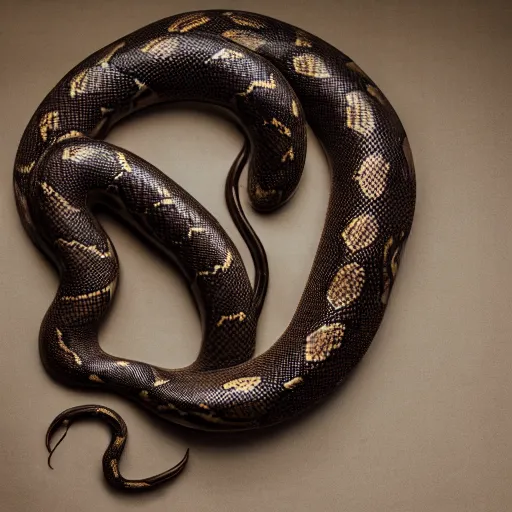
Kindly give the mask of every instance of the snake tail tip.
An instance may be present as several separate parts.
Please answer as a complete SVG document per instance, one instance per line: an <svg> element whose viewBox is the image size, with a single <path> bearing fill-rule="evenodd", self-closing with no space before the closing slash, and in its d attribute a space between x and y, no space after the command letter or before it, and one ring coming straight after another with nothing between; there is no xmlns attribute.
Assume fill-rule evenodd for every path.
<svg viewBox="0 0 512 512"><path fill-rule="evenodd" d="M71 422L66 419L63 422L54 420L50 426L47 432L46 437L46 447L49 453L47 462L50 469L54 469L50 462L54 452L67 435ZM51 448L51 440L55 432L60 426L65 426L66 430L53 448Z"/></svg>

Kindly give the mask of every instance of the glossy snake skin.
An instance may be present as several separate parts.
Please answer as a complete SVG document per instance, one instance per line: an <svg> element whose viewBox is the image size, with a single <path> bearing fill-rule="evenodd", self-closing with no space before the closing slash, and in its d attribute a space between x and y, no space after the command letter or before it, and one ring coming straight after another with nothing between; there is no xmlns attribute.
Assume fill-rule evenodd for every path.
<svg viewBox="0 0 512 512"><path fill-rule="evenodd" d="M72 69L45 98L25 129L15 162L14 189L21 221L37 246L54 262L60 273L60 286L40 330L40 354L47 372L67 385L95 387L121 394L166 419L200 429L227 430L258 428L291 419L333 391L366 352L381 322L413 218L415 199L414 169L409 143L396 113L373 81L347 56L315 36L277 20L246 12L204 11L177 15L151 24L103 48ZM232 197L231 211L255 258L257 283L254 290L238 251L217 221L194 199L163 173L129 151L101 141L112 125L126 115L151 104L186 100L209 102L232 111L242 126L251 144L248 193L256 210L269 211L284 205L298 186L306 156L306 120L324 147L332 169L331 190L324 230L304 294L285 332L268 351L252 360L256 326L266 287L266 263L262 249ZM98 328L114 297L119 270L115 249L91 212L92 205L103 203L174 260L187 278L201 311L203 342L198 360L186 369L170 370L108 354L98 344ZM48 431L47 444L57 428L83 416L96 416L110 423L114 433L103 463L108 482L121 489L145 489L172 478L182 470L187 458L167 472L145 480L129 481L120 476L118 463L126 438L125 424L114 411L98 405L73 408L58 416ZM231 172L231 185L236 186L245 152Z"/></svg>

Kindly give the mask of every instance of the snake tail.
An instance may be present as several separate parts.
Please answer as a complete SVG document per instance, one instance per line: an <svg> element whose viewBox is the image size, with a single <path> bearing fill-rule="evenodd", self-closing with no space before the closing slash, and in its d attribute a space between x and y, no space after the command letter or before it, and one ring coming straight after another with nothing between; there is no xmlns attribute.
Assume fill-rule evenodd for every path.
<svg viewBox="0 0 512 512"><path fill-rule="evenodd" d="M171 468L155 476L137 480L125 479L120 472L119 465L127 440L128 432L124 420L112 409L99 405L84 405L67 409L57 416L49 426L46 436L46 446L50 454L47 462L51 468L50 459L54 452L66 435L70 426L74 421L86 418L96 418L109 425L112 435L111 440L103 456L103 472L108 483L114 488L132 491L142 491L154 488L178 476L184 469L188 461L189 455L188 449L181 461ZM66 431L53 449L50 447L53 436L60 427L65 427Z"/></svg>

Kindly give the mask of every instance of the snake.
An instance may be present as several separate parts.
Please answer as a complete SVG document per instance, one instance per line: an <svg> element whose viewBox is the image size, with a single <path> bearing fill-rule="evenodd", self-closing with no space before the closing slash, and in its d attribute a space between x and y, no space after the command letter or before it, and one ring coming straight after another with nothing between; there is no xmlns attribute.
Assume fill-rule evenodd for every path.
<svg viewBox="0 0 512 512"><path fill-rule="evenodd" d="M181 13L148 25L93 53L65 75L40 104L22 135L14 166L14 195L21 222L30 239L54 266L60 277L57 293L40 326L39 348L42 364L51 378L67 386L99 389L119 394L165 420L199 430L228 431L258 429L293 420L332 393L366 353L382 321L412 225L416 192L415 172L410 143L398 115L382 91L354 61L327 42L306 31L276 19L246 11L206 10ZM194 298L202 326L202 344L197 360L186 368L170 369L109 354L98 344L99 328L113 301L119 277L119 263L115 248L97 219L97 211L104 208L173 262L183 275ZM104 140L112 126L134 112L160 103L203 102L229 114L244 135L245 142L228 175L225 191L230 214L248 246L254 262L253 282L236 246L214 216L168 176L139 156ZM267 351L253 358L257 325L267 290L269 271L265 250L242 210L238 185L242 169L248 167L247 191L253 210L267 215L286 204L297 190L305 165L308 127L321 143L330 167L330 191L323 230L305 288L287 329ZM130 480L121 476L119 461L127 439L126 424L115 411L100 405L83 405L66 410L53 420L45 437L48 450L56 430L84 417L95 417L111 426L112 438L103 458L103 473L109 484L120 490L146 490L178 476L188 461L188 454L170 470L149 478Z"/></svg>

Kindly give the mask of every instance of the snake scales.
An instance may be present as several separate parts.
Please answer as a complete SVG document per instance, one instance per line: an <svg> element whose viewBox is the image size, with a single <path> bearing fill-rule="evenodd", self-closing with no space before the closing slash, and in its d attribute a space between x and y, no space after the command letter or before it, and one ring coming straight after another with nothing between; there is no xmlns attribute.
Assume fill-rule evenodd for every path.
<svg viewBox="0 0 512 512"><path fill-rule="evenodd" d="M414 167L408 140L396 113L372 80L349 58L316 36L282 22L250 12L206 11L176 15L144 27L93 54L69 72L41 103L23 134L15 162L14 191L22 224L34 242L54 263L60 272L60 286L40 329L40 354L47 372L66 385L97 387L124 395L163 418L197 428L214 430L247 429L271 425L296 416L332 391L364 355L381 322L413 218L415 199ZM102 141L111 126L124 116L154 103L187 100L207 102L229 109L242 124L251 146L248 193L255 210L269 211L280 207L292 196L300 180L306 153L306 119L321 142L331 164L331 191L324 229L305 292L287 329L269 350L252 360L257 320L266 291L267 273L265 253L241 211L236 190L239 174L249 154L246 146L230 173L227 186L230 211L252 252L257 276L253 289L237 249L217 221L183 189L150 164L130 152ZM98 327L113 299L119 272L115 249L91 212L92 205L105 204L176 262L187 279L201 311L203 342L198 360L186 369L170 370L104 353L98 342ZM125 480L117 464L126 440L126 428L121 418L109 408L93 405L69 409L56 418L47 432L47 447L55 430L81 416L96 416L110 423L114 435L102 462L108 483L123 489L145 489L166 481L182 471L188 456L168 472L141 480Z"/></svg>

